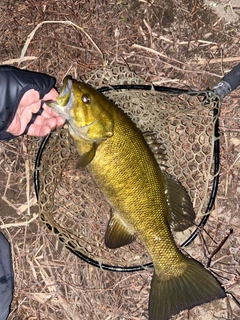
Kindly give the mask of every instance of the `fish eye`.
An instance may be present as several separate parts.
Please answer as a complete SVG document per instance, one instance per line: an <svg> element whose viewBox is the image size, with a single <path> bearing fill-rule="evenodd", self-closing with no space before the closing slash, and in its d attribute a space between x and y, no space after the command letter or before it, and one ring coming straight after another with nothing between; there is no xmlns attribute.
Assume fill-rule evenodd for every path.
<svg viewBox="0 0 240 320"><path fill-rule="evenodd" d="M85 104L89 104L90 102L91 101L89 96L87 95L82 95L82 100Z"/></svg>

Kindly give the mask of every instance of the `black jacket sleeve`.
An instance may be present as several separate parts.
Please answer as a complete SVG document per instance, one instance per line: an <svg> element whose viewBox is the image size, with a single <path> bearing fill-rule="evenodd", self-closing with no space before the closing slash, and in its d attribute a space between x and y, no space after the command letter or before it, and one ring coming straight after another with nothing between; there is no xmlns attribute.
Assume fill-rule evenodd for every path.
<svg viewBox="0 0 240 320"><path fill-rule="evenodd" d="M45 74L29 71L18 69L14 67L8 66L0 66L0 93L1 91L0 100L0 140L9 140L16 137L6 131L11 123L16 113L19 104L21 99L26 92L31 89L37 90L40 94L40 100L47 93L52 89L55 84L55 79L52 77Z"/></svg>
<svg viewBox="0 0 240 320"><path fill-rule="evenodd" d="M6 319L9 313L10 305L13 297L14 285L14 277L12 264L11 253L10 245L2 233L0 231L0 318L1 320Z"/></svg>

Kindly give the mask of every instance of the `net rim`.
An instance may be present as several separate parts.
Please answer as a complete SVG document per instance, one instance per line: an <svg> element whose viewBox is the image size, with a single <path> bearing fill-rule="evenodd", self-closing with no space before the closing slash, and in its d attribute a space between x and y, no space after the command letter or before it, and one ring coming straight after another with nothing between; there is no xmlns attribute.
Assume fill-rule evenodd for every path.
<svg viewBox="0 0 240 320"><path fill-rule="evenodd" d="M217 193L219 178L220 163L219 156L220 151L219 132L219 124L218 117L220 106L220 100L216 101L216 105L213 110L213 117L215 120L213 125L214 137L213 155L214 171L214 175L211 192L206 210L201 220L191 235L179 246L183 248L187 246L197 237L201 230L206 224L214 204ZM193 91L168 87L148 85L130 84L126 84L122 85L104 86L96 90L102 93L112 90L141 90L154 91L174 94L175 95L185 94L192 95L199 95L206 96L206 92L210 92L218 97L212 90L198 91ZM153 268L153 263L151 262L143 265L133 266L112 266L105 263L102 263L87 256L81 252L72 248L69 246L65 245L67 249L68 249L79 258L84 261L93 266L100 268L100 269L115 272L135 272ZM39 171L42 154L47 143L52 134L51 131L43 140L39 148L36 158L34 170L34 186L37 199L39 195Z"/></svg>

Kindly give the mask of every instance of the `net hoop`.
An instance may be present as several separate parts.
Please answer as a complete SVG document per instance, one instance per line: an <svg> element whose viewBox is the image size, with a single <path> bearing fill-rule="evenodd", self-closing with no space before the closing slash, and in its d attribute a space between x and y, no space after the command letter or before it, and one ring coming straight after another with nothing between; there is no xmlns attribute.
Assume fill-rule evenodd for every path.
<svg viewBox="0 0 240 320"><path fill-rule="evenodd" d="M213 167L214 175L213 179L211 192L209 198L208 204L204 214L201 220L195 229L191 234L181 245L182 248L187 246L197 237L201 230L206 224L209 217L214 204L217 193L218 186L219 180L219 168L220 170L219 153L220 146L219 139L219 124L218 117L220 105L219 100L213 110L213 118L215 119L213 129L214 133L213 158ZM159 92L172 93L170 94L177 95L184 93L190 95L200 95L204 96L206 95L205 91L199 91L199 92L160 86L145 85L131 84L120 85L106 86L99 88L96 90L102 93L112 90L153 90ZM100 269L115 272L133 272L140 271L153 268L153 263L151 262L143 265L133 266L114 266L102 263L87 256L81 252L70 247L66 245L69 250L79 258L84 261L93 266L100 268ZM43 140L39 148L36 158L34 172L34 182L35 192L38 200L40 186L39 179L39 171L42 155L45 147L53 133L49 133ZM206 99L205 104L207 105L208 101Z"/></svg>

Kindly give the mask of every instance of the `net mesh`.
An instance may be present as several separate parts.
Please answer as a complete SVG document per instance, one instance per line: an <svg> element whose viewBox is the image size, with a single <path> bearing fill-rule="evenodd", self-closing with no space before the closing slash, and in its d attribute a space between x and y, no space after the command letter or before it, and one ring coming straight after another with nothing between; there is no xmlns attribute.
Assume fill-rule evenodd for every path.
<svg viewBox="0 0 240 320"><path fill-rule="evenodd" d="M198 221L205 214L212 186L213 172L214 123L217 119L213 115L213 109L219 106L219 98L210 91L197 92L193 95L186 94L176 95L148 90L111 90L104 94L127 113L136 124L142 132L154 132L154 140L161 145L162 153L157 159L161 167L181 182L191 197ZM111 208L85 168L76 170L77 154L65 124L65 127L57 130L49 138L42 151L39 169L39 192L38 197L41 219L52 232L69 248L81 252L88 257L102 263L123 266L141 265L149 263L151 259L143 246L138 240L128 246L113 250L106 248L104 244L104 236ZM96 88L108 85L131 84L147 84L144 80L137 76L126 67L117 65L96 70L86 75L82 80L91 84ZM41 142L40 140L36 149L37 150ZM33 159L37 156L35 151Z"/></svg>

